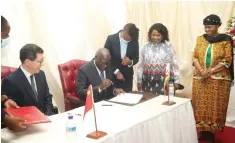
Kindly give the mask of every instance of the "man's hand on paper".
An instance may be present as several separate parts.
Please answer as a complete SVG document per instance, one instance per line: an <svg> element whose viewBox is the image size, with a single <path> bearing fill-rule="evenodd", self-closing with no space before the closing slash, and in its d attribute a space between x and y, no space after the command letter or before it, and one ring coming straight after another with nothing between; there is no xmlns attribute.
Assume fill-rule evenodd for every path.
<svg viewBox="0 0 235 143"><path fill-rule="evenodd" d="M115 96L119 95L126 92L122 91L124 90L120 88L115 88L114 91L113 91Z"/></svg>

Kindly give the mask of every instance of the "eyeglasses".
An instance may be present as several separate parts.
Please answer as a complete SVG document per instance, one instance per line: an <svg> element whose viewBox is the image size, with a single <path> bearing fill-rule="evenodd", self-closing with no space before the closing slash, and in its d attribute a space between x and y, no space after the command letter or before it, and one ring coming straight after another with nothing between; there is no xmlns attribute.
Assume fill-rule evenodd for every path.
<svg viewBox="0 0 235 143"><path fill-rule="evenodd" d="M34 61L39 63L42 64L43 64L44 61Z"/></svg>
<svg viewBox="0 0 235 143"><path fill-rule="evenodd" d="M103 60L101 60L101 63L107 66L107 65L110 63Z"/></svg>

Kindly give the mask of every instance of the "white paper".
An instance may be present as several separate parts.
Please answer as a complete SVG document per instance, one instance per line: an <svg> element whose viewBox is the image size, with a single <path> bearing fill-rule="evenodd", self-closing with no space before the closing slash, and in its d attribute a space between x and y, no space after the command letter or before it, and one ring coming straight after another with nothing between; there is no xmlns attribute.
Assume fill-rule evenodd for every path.
<svg viewBox="0 0 235 143"><path fill-rule="evenodd" d="M141 99L143 95L141 94L126 93L118 95L117 96L109 100L110 101L117 102L121 103L134 104L138 103Z"/></svg>

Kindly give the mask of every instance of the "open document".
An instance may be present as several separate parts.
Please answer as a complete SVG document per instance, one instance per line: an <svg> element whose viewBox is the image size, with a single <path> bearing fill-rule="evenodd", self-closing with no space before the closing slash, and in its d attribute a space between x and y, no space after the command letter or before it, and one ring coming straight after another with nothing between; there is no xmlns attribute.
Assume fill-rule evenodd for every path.
<svg viewBox="0 0 235 143"><path fill-rule="evenodd" d="M117 96L109 100L109 101L114 102L121 103L132 104L136 104L140 101L143 96L142 94L125 93L123 94L117 95Z"/></svg>

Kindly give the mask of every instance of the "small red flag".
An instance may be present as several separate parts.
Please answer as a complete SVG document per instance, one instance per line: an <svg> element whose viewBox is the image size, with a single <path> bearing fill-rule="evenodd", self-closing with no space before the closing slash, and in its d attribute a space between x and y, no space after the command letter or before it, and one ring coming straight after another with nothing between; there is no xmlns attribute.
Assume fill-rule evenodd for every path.
<svg viewBox="0 0 235 143"><path fill-rule="evenodd" d="M93 97L93 93L92 86L91 84L88 88L87 92L86 101L84 114L83 119L84 120L86 114L91 110L92 110L94 104Z"/></svg>

